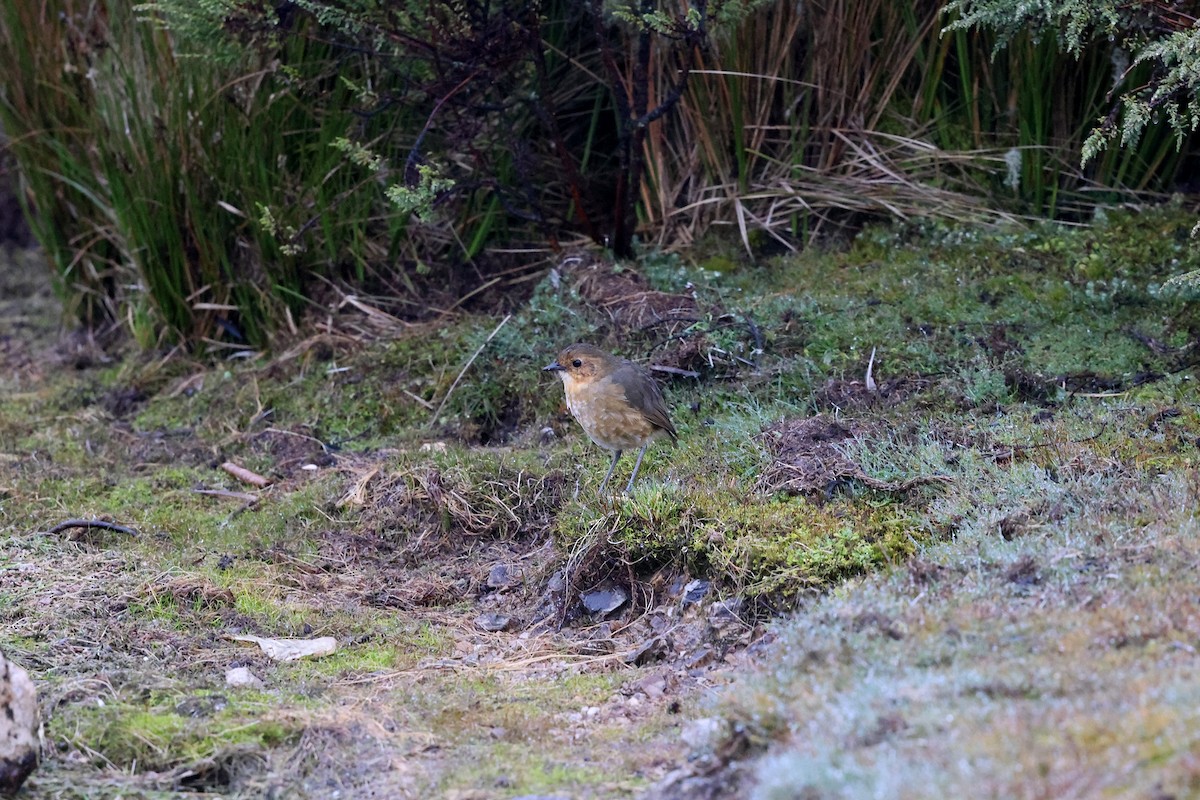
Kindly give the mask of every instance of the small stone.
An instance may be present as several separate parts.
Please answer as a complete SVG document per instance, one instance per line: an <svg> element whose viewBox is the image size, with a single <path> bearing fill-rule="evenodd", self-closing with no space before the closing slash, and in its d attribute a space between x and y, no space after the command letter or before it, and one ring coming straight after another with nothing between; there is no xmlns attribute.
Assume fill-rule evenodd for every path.
<svg viewBox="0 0 1200 800"><path fill-rule="evenodd" d="M0 652L0 794L15 794L32 771L37 767L40 751L40 722L36 688L27 671L9 660Z"/></svg>
<svg viewBox="0 0 1200 800"><path fill-rule="evenodd" d="M262 688L264 685L262 680L252 673L248 667L243 666L229 669L225 673L225 681L227 686L234 688L241 688L245 687L254 688Z"/></svg>
<svg viewBox="0 0 1200 800"><path fill-rule="evenodd" d="M625 589L618 585L599 589L583 594L580 599L588 613L604 616L618 609L628 601L629 596Z"/></svg>
<svg viewBox="0 0 1200 800"><path fill-rule="evenodd" d="M497 563L490 568L486 583L487 587L493 589L503 589L519 585L523 580L523 575L520 569L511 569L508 565L501 563Z"/></svg>
<svg viewBox="0 0 1200 800"><path fill-rule="evenodd" d="M222 695L197 695L183 700L175 706L175 713L181 716L193 718L203 718L208 717L224 709L228 704L227 699Z"/></svg>
<svg viewBox="0 0 1200 800"><path fill-rule="evenodd" d="M684 586L681 603L685 606L697 603L706 596L710 588L710 582L705 580L697 579L691 581Z"/></svg>
<svg viewBox="0 0 1200 800"><path fill-rule="evenodd" d="M698 669L707 666L716 660L717 654L715 650L710 646L706 644L701 647L687 658L684 663L685 668L689 670Z"/></svg>
<svg viewBox="0 0 1200 800"><path fill-rule="evenodd" d="M486 582L486 586L493 589L507 587L509 580L509 571L507 565L499 563L494 565L490 568Z"/></svg>
<svg viewBox="0 0 1200 800"><path fill-rule="evenodd" d="M698 622L678 625L671 631L670 643L674 651L681 655L695 650L712 641L712 626L704 622Z"/></svg>
<svg viewBox="0 0 1200 800"><path fill-rule="evenodd" d="M669 683L666 675L660 673L651 675L638 682L637 688L649 698L654 699L660 698L668 691Z"/></svg>
<svg viewBox="0 0 1200 800"><path fill-rule="evenodd" d="M666 643L664 637L656 636L644 642L623 656L623 660L627 663L637 665L642 665L661 658L666 649Z"/></svg>
<svg viewBox="0 0 1200 800"><path fill-rule="evenodd" d="M566 582L565 573L560 570L552 575L547 584L546 591L553 593L560 593L566 590Z"/></svg>
<svg viewBox="0 0 1200 800"><path fill-rule="evenodd" d="M475 619L476 626L483 630L491 632L499 632L508 630L513 626L514 622L513 617L503 614L490 612L482 614Z"/></svg>
<svg viewBox="0 0 1200 800"><path fill-rule="evenodd" d="M668 613L655 612L650 614L646 617L646 621L651 631L655 634L662 634L668 632L671 628L677 624Z"/></svg>
<svg viewBox="0 0 1200 800"><path fill-rule="evenodd" d="M716 631L721 631L731 626L744 624L741 616L743 601L739 598L732 598L716 603L708 611L708 622Z"/></svg>

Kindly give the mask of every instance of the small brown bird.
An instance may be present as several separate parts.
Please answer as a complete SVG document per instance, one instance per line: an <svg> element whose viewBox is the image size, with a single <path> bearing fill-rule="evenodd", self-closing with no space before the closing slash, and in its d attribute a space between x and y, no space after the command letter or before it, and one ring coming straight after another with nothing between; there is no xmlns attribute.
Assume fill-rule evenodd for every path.
<svg viewBox="0 0 1200 800"><path fill-rule="evenodd" d="M598 492L603 492L623 451L635 447L641 448L625 491L631 490L645 452L653 439L665 433L675 440L677 433L670 419L660 388L652 376L633 362L612 355L592 345L579 343L567 346L543 371L556 371L563 381L567 406L593 442L614 453L612 462Z"/></svg>

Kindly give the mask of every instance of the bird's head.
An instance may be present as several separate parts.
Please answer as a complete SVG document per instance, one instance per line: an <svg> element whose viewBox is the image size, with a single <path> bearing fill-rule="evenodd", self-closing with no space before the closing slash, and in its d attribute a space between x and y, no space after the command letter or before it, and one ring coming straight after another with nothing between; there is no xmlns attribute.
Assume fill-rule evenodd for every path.
<svg viewBox="0 0 1200 800"><path fill-rule="evenodd" d="M577 343L568 346L561 351L555 360L543 368L543 370L557 372L566 384L576 382L586 384L600 379L610 374L621 360L594 346L583 343Z"/></svg>

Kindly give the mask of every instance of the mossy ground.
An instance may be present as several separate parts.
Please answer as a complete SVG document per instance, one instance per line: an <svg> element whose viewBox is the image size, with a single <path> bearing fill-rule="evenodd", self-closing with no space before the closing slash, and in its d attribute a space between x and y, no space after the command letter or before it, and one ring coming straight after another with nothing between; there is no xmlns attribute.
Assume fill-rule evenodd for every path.
<svg viewBox="0 0 1200 800"><path fill-rule="evenodd" d="M42 797L149 797L206 788L244 795L328 796L334 789L400 797L635 796L680 758L679 720L701 713L731 716L767 750L758 791L769 798L800 789L874 797L894 785L920 796L928 774L944 774L938 796L955 796L982 779L1001 797L1060 787L1144 788L1117 775L1113 754L1163 768L1163 786L1192 788L1190 695L1190 572L1200 412L1193 373L1199 318L1192 290L1163 284L1199 264L1186 213L1114 215L1094 227L991 231L930 225L869 229L849 246L712 272L680 256L649 255L637 265L657 303L686 299L688 318L637 325L556 270L508 320L469 314L436 325L351 337L335 324L262 357L215 367L177 353L110 358L83 337L58 337L58 313L43 286L8 277L0 329L0 612L4 649L40 678L52 754L25 791ZM632 496L596 497L607 460L564 414L558 382L538 371L562 344L584 338L661 365L681 441L651 448ZM797 611L756 679L707 710L691 687L726 680L715 667L629 666L641 614L663 600L662 577L707 577L720 598L743 598L747 614ZM625 615L603 624L569 608L545 617L546 587L565 565L574 591L608 581L637 583ZM328 658L277 665L230 634L276 637L336 636L342 649ZM511 612L527 630L486 634L473 623L482 610ZM65 518L104 518L136 530L43 532ZM799 441L789 423L819 416L845 435ZM256 691L226 688L224 670L247 664L266 684ZM273 480L265 490L245 486L219 467L230 460ZM683 676L676 690L647 693L638 688L653 669ZM487 585L494 564L521 576L510 588ZM622 486L633 461L625 458L612 481ZM1023 764L1012 776L987 765Z"/></svg>

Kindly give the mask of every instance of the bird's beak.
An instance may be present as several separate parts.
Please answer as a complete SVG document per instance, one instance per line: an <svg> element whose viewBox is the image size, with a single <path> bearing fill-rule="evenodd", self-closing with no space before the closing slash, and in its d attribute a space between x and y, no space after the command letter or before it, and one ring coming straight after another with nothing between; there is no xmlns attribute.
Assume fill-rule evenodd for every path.
<svg viewBox="0 0 1200 800"><path fill-rule="evenodd" d="M541 369L544 371L563 371L565 368L561 365L555 360Z"/></svg>

